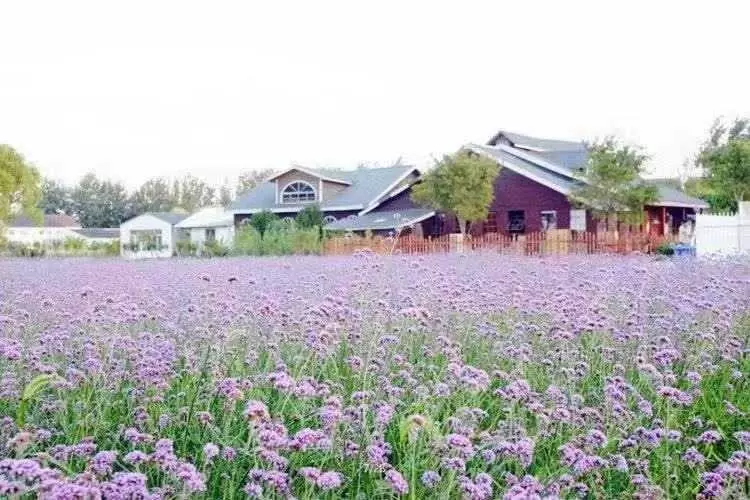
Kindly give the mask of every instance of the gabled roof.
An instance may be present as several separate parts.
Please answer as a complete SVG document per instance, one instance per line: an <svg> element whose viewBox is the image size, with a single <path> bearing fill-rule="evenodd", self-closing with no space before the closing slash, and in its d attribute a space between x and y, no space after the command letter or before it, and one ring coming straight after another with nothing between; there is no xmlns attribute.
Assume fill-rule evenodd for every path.
<svg viewBox="0 0 750 500"><path fill-rule="evenodd" d="M282 176L291 171L296 170L329 182L337 183L347 185L352 184L348 181L334 176L336 173L335 171L331 172L311 169L310 168L294 165L292 167L274 174L266 180L272 181Z"/></svg>
<svg viewBox="0 0 750 500"><path fill-rule="evenodd" d="M320 204L322 211L349 211L366 209L384 198L398 183L412 172L419 173L415 167L400 165L382 168L358 169L349 171L333 171L319 170L315 172L330 178L336 178L349 184L331 199ZM230 205L229 210L235 213L253 213L266 210L277 212L296 212L311 204L286 204L278 203L275 182L271 181L260 184L254 189L239 197Z"/></svg>
<svg viewBox="0 0 750 500"><path fill-rule="evenodd" d="M582 142L531 137L521 134L502 130L497 133L488 141L488 145L498 145L503 137L507 139L514 148L524 149L541 152L550 151L585 151L585 144Z"/></svg>
<svg viewBox="0 0 750 500"><path fill-rule="evenodd" d="M512 154L507 148L469 144L465 148L493 159L502 166L549 188L566 195L571 193L574 189L580 185L582 182L574 177L572 171L568 175L546 168L539 163L527 159L529 155L524 155L526 158Z"/></svg>
<svg viewBox="0 0 750 500"><path fill-rule="evenodd" d="M425 220L435 215L435 211L430 209L415 208L392 211L372 212L363 215L346 217L330 223L325 226L325 230L354 231L379 231L404 228Z"/></svg>
<svg viewBox="0 0 750 500"><path fill-rule="evenodd" d="M120 234L120 228L82 228L80 229L72 229L72 231L79 235L87 238L110 239L115 239L119 238Z"/></svg>
<svg viewBox="0 0 750 500"><path fill-rule="evenodd" d="M74 228L79 228L80 225L73 216L62 214L44 214L41 225L25 215L18 216L9 223L9 227L41 227Z"/></svg>
<svg viewBox="0 0 750 500"><path fill-rule="evenodd" d="M709 208L709 204L704 201L697 198L693 197L661 180L657 179L652 180L646 179L645 183L657 186L659 201L652 205L659 206L681 207L694 208L701 208L705 209Z"/></svg>
<svg viewBox="0 0 750 500"><path fill-rule="evenodd" d="M176 228L201 228L224 227L233 226L233 215L229 212L225 211L223 207L207 207L193 214L176 224Z"/></svg>
<svg viewBox="0 0 750 500"><path fill-rule="evenodd" d="M168 212L148 212L141 215L150 215L154 217L164 221L172 225L174 225L187 218L189 214L184 214Z"/></svg>

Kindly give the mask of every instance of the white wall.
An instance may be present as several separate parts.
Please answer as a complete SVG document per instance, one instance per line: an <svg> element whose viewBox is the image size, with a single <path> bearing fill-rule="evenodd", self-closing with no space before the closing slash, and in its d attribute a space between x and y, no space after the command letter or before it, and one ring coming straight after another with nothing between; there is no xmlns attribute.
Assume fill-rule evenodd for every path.
<svg viewBox="0 0 750 500"><path fill-rule="evenodd" d="M234 239L234 226L230 226L226 227L214 227L216 240L217 241L226 246L232 246ZM190 241L200 247L206 240L206 230L209 228L190 228Z"/></svg>
<svg viewBox="0 0 750 500"><path fill-rule="evenodd" d="M696 251L697 255L729 255L750 253L750 202L741 202L738 214L720 214L712 215L698 214L696 218L695 239Z"/></svg>
<svg viewBox="0 0 750 500"><path fill-rule="evenodd" d="M81 236L71 230L71 228L57 227L8 227L5 232L5 236L8 241L21 244L30 245L36 243L47 245L55 241L63 241L67 238L74 238L83 239Z"/></svg>
<svg viewBox="0 0 750 500"><path fill-rule="evenodd" d="M169 223L158 218L148 214L144 214L136 217L125 222L120 226L120 237L121 255L128 258L169 257L173 255L176 237L176 233L174 227ZM131 243L131 231L138 230L161 230L162 244L166 246L165 250L155 251L127 252L123 251L123 246Z"/></svg>

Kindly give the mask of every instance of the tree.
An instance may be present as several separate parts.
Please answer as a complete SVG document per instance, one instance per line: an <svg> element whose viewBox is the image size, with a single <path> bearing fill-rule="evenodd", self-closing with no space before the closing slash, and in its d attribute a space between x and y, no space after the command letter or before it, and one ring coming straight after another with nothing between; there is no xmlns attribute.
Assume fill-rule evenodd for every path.
<svg viewBox="0 0 750 500"><path fill-rule="evenodd" d="M38 171L34 166L27 162L23 156L8 145L0 144L0 223L7 222L18 213L23 213L35 219L39 218L39 212L37 207L40 197L40 176Z"/></svg>
<svg viewBox="0 0 750 500"><path fill-rule="evenodd" d="M218 193L218 202L222 207L226 208L232 203L233 199L233 194L231 188L226 180L220 187Z"/></svg>
<svg viewBox="0 0 750 500"><path fill-rule="evenodd" d="M706 201L710 206L713 211L720 212L730 212L736 210L736 202L732 197L718 191L711 183L710 179L702 176L700 177L691 177L686 180L684 184L684 190L689 195Z"/></svg>
<svg viewBox="0 0 750 500"><path fill-rule="evenodd" d="M258 170L248 171L241 174L238 179L236 189L236 195L239 196L253 189L268 178L274 174L274 170L270 169Z"/></svg>
<svg viewBox="0 0 750 500"><path fill-rule="evenodd" d="M489 208L494 196L494 183L499 171L499 165L495 161L483 156L465 150L451 156L447 155L441 160L436 162L435 167L422 177L421 181L412 188L412 199L418 204L454 214L458 219L462 233L466 233L469 221L479 221L487 218Z"/></svg>
<svg viewBox="0 0 750 500"><path fill-rule="evenodd" d="M738 202L750 199L750 119L737 119L730 125L725 125L719 118L715 121L709 133L709 138L702 147L696 161L697 165L703 169L707 182L707 187L713 190L713 195L720 201L725 200L731 200L730 209L735 210Z"/></svg>
<svg viewBox="0 0 750 500"><path fill-rule="evenodd" d="M81 225L85 227L116 227L132 215L129 196L125 187L120 183L108 180L99 180L94 173L87 173L72 190L72 198L75 212Z"/></svg>
<svg viewBox="0 0 750 500"><path fill-rule="evenodd" d="M168 212L177 206L178 201L173 193L167 180L163 178L154 178L148 180L139 187L133 194L131 198L132 209L135 214L142 214L148 212Z"/></svg>
<svg viewBox="0 0 750 500"><path fill-rule="evenodd" d="M43 178L41 185L41 194L39 206L43 213L48 214L62 214L72 215L76 212L72 196L72 190L67 186L61 182L47 178Z"/></svg>
<svg viewBox="0 0 750 500"><path fill-rule="evenodd" d="M643 206L658 200L658 191L655 186L646 184L639 176L645 171L645 163L648 158L639 148L620 144L613 136L589 145L589 160L584 174L581 179L582 184L569 195L571 202L585 205L599 218L618 217L622 220L635 223L640 222L643 217Z"/></svg>
<svg viewBox="0 0 750 500"><path fill-rule="evenodd" d="M298 213L295 219L296 225L300 228L305 229L309 229L317 227L322 227L324 222L324 217L323 213L318 205L314 204L306 207Z"/></svg>
<svg viewBox="0 0 750 500"><path fill-rule="evenodd" d="M180 180L178 186L176 185L174 194L179 200L178 206L189 212L193 212L199 208L212 205L214 201L215 189L202 180L191 175L187 175Z"/></svg>
<svg viewBox="0 0 750 500"><path fill-rule="evenodd" d="M256 229L262 238L264 237L265 233L279 221L279 217L271 211L265 210L251 216L249 224Z"/></svg>

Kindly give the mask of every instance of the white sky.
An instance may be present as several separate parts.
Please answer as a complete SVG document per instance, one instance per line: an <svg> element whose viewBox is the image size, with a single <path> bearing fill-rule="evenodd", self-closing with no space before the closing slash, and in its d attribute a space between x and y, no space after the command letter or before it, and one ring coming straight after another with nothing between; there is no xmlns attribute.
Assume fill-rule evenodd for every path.
<svg viewBox="0 0 750 500"><path fill-rule="evenodd" d="M295 162L310 166L353 167L361 161L388 163L399 157L425 167L432 156L454 151L466 142L484 142L499 129L563 139L588 139L612 133L644 146L652 156L653 175L672 175L701 142L716 115L750 115L750 8L741 2L593 1L375 1L226 2L214 1L67 1L0 0L0 142L14 145L47 175L73 183L87 171L126 182L131 188L151 176L191 173L215 183L249 169L281 168Z"/></svg>

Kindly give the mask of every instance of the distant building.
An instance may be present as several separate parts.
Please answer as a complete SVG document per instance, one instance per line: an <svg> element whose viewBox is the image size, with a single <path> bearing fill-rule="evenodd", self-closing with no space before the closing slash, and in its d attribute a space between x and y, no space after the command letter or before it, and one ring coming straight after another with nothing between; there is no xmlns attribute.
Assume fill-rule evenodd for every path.
<svg viewBox="0 0 750 500"><path fill-rule="evenodd" d="M233 244L234 238L234 221L232 213L226 211L221 207L210 207L201 210L177 223L175 226L180 232L184 232L191 242L197 246L199 252L205 244L215 242L219 243L224 246L229 246Z"/></svg>
<svg viewBox="0 0 750 500"><path fill-rule="evenodd" d="M120 237L121 255L128 258L170 257L175 253L178 234L177 224L189 216L185 214L160 212L141 214L124 222L120 226Z"/></svg>

